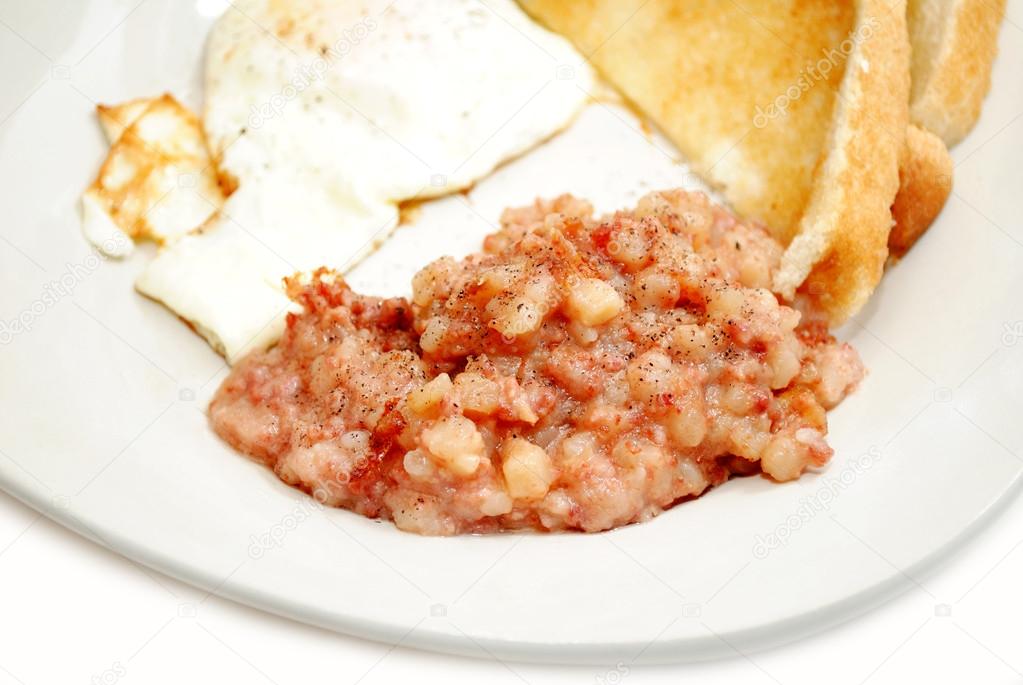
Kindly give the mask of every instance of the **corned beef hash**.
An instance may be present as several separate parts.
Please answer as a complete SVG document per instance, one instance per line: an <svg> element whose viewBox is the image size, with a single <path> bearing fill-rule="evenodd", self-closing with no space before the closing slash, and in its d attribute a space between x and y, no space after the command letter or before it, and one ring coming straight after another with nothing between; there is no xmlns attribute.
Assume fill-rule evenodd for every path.
<svg viewBox="0 0 1023 685"><path fill-rule="evenodd" d="M338 274L325 270L288 280L288 293L304 310L290 315L281 341L269 351L254 352L236 365L211 402L210 417L215 431L235 448L268 464L283 481L309 492L323 503L394 521L399 529L435 536L520 529L601 531L649 518L734 476L761 473L782 482L830 459L825 413L855 388L865 372L855 350L834 340L809 297L785 305L769 290L784 248L758 225L747 225L700 194L675 190L648 194L635 209L596 219L588 202L567 196L504 212L501 229L485 239L482 252L458 261L446 257L426 266L413 279L411 299L369 297L352 292Z"/></svg>

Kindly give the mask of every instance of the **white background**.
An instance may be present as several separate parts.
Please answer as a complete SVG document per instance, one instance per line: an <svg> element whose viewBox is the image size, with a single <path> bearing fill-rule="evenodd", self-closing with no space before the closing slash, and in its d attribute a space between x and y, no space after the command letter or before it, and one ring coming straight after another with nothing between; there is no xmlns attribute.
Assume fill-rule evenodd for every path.
<svg viewBox="0 0 1023 685"><path fill-rule="evenodd" d="M485 683L489 685L561 683L781 683L785 685L828 683L1023 683L1023 499L1017 498L989 527L929 573L906 579L904 594L884 607L815 637L777 649L707 663L659 667L610 664L606 667L556 667L451 657L363 641L293 622L224 600L138 566L71 533L5 495L0 495L0 685L66 683L150 683L231 682L284 684L331 683ZM338 592L359 592L359 588L338 588Z"/></svg>

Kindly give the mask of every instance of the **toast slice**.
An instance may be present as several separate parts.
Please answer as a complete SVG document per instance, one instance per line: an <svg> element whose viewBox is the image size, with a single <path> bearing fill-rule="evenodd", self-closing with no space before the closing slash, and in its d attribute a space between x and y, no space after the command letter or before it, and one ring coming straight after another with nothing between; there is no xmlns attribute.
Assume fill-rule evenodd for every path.
<svg viewBox="0 0 1023 685"><path fill-rule="evenodd" d="M997 33L1005 11L1005 0L909 0L907 13L908 27L912 48L912 83L910 112L913 123L936 134L950 147L959 142L973 127L979 116L982 102L990 86L990 74L997 48Z"/></svg>
<svg viewBox="0 0 1023 685"><path fill-rule="evenodd" d="M814 178L810 198L796 235L786 250L773 288L785 298L792 298L800 286L817 299L833 324L841 323L863 306L880 280L888 254L887 244L892 225L891 207L899 187L899 164L903 153L908 122L909 50L905 19L905 3L888 0L863 0L857 3L857 17L853 35L863 36L850 51L822 161Z"/></svg>
<svg viewBox="0 0 1023 685"><path fill-rule="evenodd" d="M889 237L889 251L892 258L901 258L933 222L943 207L952 188L953 162L943 141L934 134L911 124L907 129L906 140L906 150L900 169L900 187L892 207L894 224Z"/></svg>
<svg viewBox="0 0 1023 685"><path fill-rule="evenodd" d="M670 137L697 172L718 189L741 215L764 223L789 249L775 287L789 298L821 261L814 287L835 323L849 316L863 303L882 273L891 221L890 209L899 185L898 169L908 122L909 54L904 0L862 0L856 3L821 0L738 0L724 3L713 0L519 0L526 10L547 26L569 37L612 83Z"/></svg>
<svg viewBox="0 0 1023 685"><path fill-rule="evenodd" d="M567 36L616 87L668 135L695 171L723 193L733 208L746 217L763 222L786 244L792 237L808 199L812 181L828 131L837 89L841 83L846 57L837 48L853 27L854 9L849 2L782 0L742 0L734 3L715 0L519 0L526 10L541 22Z"/></svg>

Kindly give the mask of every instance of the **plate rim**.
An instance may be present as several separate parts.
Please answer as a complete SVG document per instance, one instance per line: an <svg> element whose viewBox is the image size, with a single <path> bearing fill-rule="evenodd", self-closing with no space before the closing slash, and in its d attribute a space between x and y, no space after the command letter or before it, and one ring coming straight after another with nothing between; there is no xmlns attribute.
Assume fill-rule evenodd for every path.
<svg viewBox="0 0 1023 685"><path fill-rule="evenodd" d="M160 552L159 546L142 544L107 529L73 515L71 507L59 508L38 488L33 488L27 479L20 483L6 470L0 469L0 490L54 522L120 556L200 590L265 613L324 629L348 637L364 639L390 646L408 647L464 657L566 665L608 665L607 654L641 649L641 655L632 662L637 665L678 664L721 659L776 648L825 631L860 617L915 586L905 578L931 574L971 544L977 535L996 520L1023 491L1023 469L1019 470L996 497L942 544L905 568L858 592L809 611L737 631L712 634L701 640L683 638L609 642L538 642L475 636L460 637L419 625L411 627L370 618L321 611L302 605L289 605L284 597L209 575L202 567ZM354 517L354 512L336 509ZM508 533L512 537L529 533ZM611 531L586 535L604 535Z"/></svg>

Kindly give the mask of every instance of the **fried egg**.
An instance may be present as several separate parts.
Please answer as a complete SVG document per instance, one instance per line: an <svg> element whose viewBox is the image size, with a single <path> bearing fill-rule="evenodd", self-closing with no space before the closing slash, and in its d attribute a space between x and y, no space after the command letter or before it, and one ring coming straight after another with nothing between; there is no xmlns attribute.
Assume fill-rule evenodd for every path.
<svg viewBox="0 0 1023 685"><path fill-rule="evenodd" d="M199 121L194 114L166 93L158 98L133 100L113 107L99 105L98 112L100 123L112 147L95 180L82 196L83 231L88 240L108 256L123 257L132 251L134 240L149 239L161 244L170 243L201 224L222 205L224 199Z"/></svg>
<svg viewBox="0 0 1023 685"><path fill-rule="evenodd" d="M158 99L156 98L141 97L113 105L107 105L101 104L97 105L97 116L102 130L107 140L111 145L115 144L129 126L134 122Z"/></svg>
<svg viewBox="0 0 1023 685"><path fill-rule="evenodd" d="M249 350L271 344L280 333L289 304L280 291L282 277L324 266L346 271L386 239L398 224L398 202L441 195L469 186L503 162L526 151L565 127L585 102L595 76L569 43L532 23L512 0L347 0L244 0L233 3L212 29L207 48L203 129L222 180L236 189L200 232L168 243L137 280L137 290L164 303L189 322L232 362Z"/></svg>

